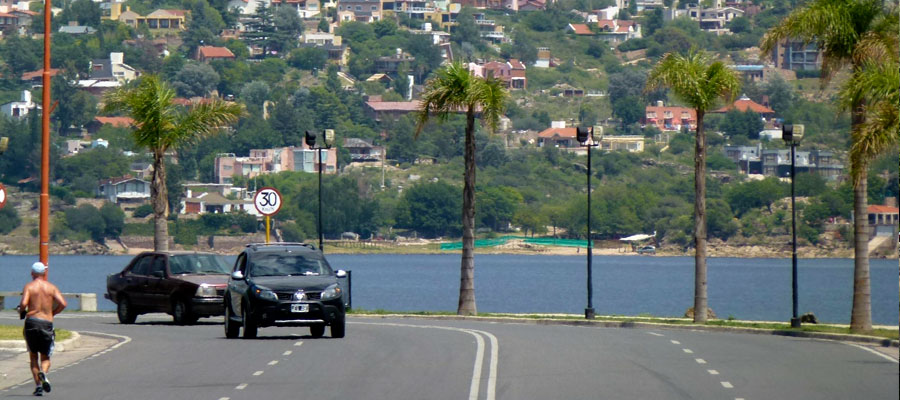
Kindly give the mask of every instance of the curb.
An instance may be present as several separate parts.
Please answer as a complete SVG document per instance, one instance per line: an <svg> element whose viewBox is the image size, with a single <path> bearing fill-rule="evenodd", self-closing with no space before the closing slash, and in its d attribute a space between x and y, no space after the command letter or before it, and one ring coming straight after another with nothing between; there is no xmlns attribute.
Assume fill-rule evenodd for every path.
<svg viewBox="0 0 900 400"><path fill-rule="evenodd" d="M61 352L74 350L80 347L83 341L82 337L78 332L70 331L72 335L69 339L56 343L55 342L54 352ZM27 351L25 340L0 340L0 349L24 352Z"/></svg>
<svg viewBox="0 0 900 400"><path fill-rule="evenodd" d="M737 327L698 325L690 324L678 325L633 321L604 321L572 320L538 319L506 317L441 316L412 315L394 314L353 314L354 317L371 318L375 319L380 318L429 319L459 321L471 321L541 325L558 325L588 327L619 328L632 329L638 328L651 329L682 330L767 335L843 341L877 345L884 347L900 347L900 341L892 339L862 335L819 332L779 330L745 327Z"/></svg>

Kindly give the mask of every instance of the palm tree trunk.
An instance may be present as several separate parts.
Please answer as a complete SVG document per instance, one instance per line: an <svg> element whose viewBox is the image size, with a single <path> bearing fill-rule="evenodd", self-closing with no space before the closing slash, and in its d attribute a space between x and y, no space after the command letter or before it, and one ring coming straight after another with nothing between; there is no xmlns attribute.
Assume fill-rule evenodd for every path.
<svg viewBox="0 0 900 400"><path fill-rule="evenodd" d="M695 238L695 293L693 322L698 323L705 323L707 319L707 270L706 259L707 237L706 208L706 201L705 197L706 189L705 175L706 167L706 137L703 125L704 112L697 109L697 123L694 164L695 172L694 228Z"/></svg>
<svg viewBox="0 0 900 400"><path fill-rule="evenodd" d="M859 163L858 174L854 188L854 272L853 297L850 328L852 332L866 332L872 330L871 314L869 252L868 244L869 236L868 228L867 195L867 161L861 157L857 160L850 161ZM864 122L865 116L863 112L863 106L861 101L852 108L852 131L855 132L857 127Z"/></svg>
<svg viewBox="0 0 900 400"><path fill-rule="evenodd" d="M475 144L474 129L475 117L474 110L471 106L466 114L465 159L465 165L462 214L463 229L460 291L459 296L458 315L473 315L477 314L474 286L474 230L476 166L475 161Z"/></svg>
<svg viewBox="0 0 900 400"><path fill-rule="evenodd" d="M166 183L166 176L164 160L164 153L161 151L154 151L154 167L151 184L151 202L154 214L154 251L168 251L168 236L167 223L168 205Z"/></svg>

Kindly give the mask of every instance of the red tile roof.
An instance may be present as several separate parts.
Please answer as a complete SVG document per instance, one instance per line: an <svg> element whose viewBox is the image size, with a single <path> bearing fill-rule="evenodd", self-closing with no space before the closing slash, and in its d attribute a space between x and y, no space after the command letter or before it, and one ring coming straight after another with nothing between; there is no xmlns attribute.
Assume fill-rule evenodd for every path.
<svg viewBox="0 0 900 400"><path fill-rule="evenodd" d="M754 112L761 114L774 114L775 112L773 109L757 103L746 97L742 97L731 105L724 107L714 111L716 113L724 113L734 109L744 112L746 112L748 109Z"/></svg>
<svg viewBox="0 0 900 400"><path fill-rule="evenodd" d="M900 209L896 207L887 206L883 205L868 205L868 213L887 214L896 214L900 213Z"/></svg>
<svg viewBox="0 0 900 400"><path fill-rule="evenodd" d="M207 46L202 46L198 48L199 54L204 58L208 59L213 58L235 58L235 56L229 49L225 47Z"/></svg>
<svg viewBox="0 0 900 400"><path fill-rule="evenodd" d="M588 26L589 25L583 24L569 24L569 28L577 35L593 35L593 33Z"/></svg>
<svg viewBox="0 0 900 400"><path fill-rule="evenodd" d="M513 70L514 69L522 69L522 70L526 69L525 65L520 61L517 59L510 59L509 62Z"/></svg>
<svg viewBox="0 0 900 400"><path fill-rule="evenodd" d="M115 127L128 127L134 125L134 120L129 117L106 117L98 116L94 118L94 120L104 125L107 124L111 125Z"/></svg>
<svg viewBox="0 0 900 400"><path fill-rule="evenodd" d="M555 136L563 137L568 138L575 138L577 134L577 130L574 126L570 128L549 128L539 133L538 137L545 138L551 138Z"/></svg>
<svg viewBox="0 0 900 400"><path fill-rule="evenodd" d="M43 69L34 71L28 72L22 74L21 80L31 80L35 78L41 77L43 73ZM49 71L49 75L52 77L57 75L61 71L56 68L51 68Z"/></svg>
<svg viewBox="0 0 900 400"><path fill-rule="evenodd" d="M375 111L400 111L411 112L418 111L421 105L421 101L415 100L408 102L394 102L372 101L367 101L366 104Z"/></svg>

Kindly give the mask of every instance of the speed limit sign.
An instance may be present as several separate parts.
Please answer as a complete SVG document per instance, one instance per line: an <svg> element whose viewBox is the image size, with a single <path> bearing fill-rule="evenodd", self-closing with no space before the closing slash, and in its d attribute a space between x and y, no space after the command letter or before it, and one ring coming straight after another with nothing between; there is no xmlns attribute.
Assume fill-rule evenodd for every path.
<svg viewBox="0 0 900 400"><path fill-rule="evenodd" d="M0 185L0 209L1 209L5 206L6 202L6 198L7 196L5 187L1 184Z"/></svg>
<svg viewBox="0 0 900 400"><path fill-rule="evenodd" d="M263 215L268 216L276 214L280 210L282 203L282 197L280 193L277 189L270 187L265 187L258 190L254 198L254 204L258 212Z"/></svg>

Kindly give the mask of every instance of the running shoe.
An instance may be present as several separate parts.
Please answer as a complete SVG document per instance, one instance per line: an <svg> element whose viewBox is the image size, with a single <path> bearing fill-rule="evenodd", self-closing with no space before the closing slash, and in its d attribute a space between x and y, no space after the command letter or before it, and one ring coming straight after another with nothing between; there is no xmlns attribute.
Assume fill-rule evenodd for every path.
<svg viewBox="0 0 900 400"><path fill-rule="evenodd" d="M38 376L41 382L42 390L48 393L51 392L51 385L44 372L39 372Z"/></svg>
<svg viewBox="0 0 900 400"><path fill-rule="evenodd" d="M41 386L37 386L33 394L35 396L39 396L37 397L43 396L43 389Z"/></svg>

